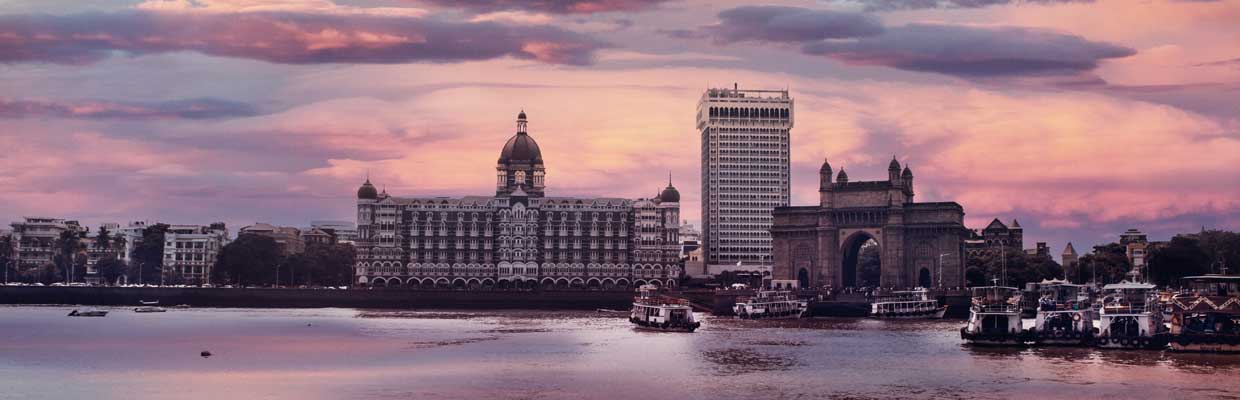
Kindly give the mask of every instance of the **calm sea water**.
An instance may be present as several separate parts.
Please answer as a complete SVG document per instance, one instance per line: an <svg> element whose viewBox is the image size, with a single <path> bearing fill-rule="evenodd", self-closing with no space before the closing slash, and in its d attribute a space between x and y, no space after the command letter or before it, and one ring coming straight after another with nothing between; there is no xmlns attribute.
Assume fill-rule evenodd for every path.
<svg viewBox="0 0 1240 400"><path fill-rule="evenodd" d="M1022 349L977 349L962 345L958 337L959 321L893 321L826 319L752 322L707 317L697 334L649 333L632 330L625 316L589 312L504 311L500 312L407 312L336 309L277 310L225 309L172 310L161 314L137 314L119 307L105 318L68 318L69 307L0 307L0 398L9 399L578 399L809 399L962 398L973 399L1240 398L1240 356L1056 348ZM205 349L215 354L208 359L198 356Z"/></svg>

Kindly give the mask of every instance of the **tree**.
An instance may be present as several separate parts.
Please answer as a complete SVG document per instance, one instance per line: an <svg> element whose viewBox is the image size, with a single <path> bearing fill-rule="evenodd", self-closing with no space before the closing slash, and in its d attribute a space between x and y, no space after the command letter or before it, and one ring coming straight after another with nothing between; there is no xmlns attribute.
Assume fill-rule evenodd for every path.
<svg viewBox="0 0 1240 400"><path fill-rule="evenodd" d="M274 283L276 268L282 263L283 259L279 244L272 238L259 235L243 234L222 248L216 262L212 276L217 284L250 285L262 285Z"/></svg>
<svg viewBox="0 0 1240 400"><path fill-rule="evenodd" d="M124 261L120 260L116 254L109 254L99 259L96 264L96 268L100 276L106 285L110 285L115 284L120 277L127 274L129 267Z"/></svg>
<svg viewBox="0 0 1240 400"><path fill-rule="evenodd" d="M1079 278L1087 282L1092 282L1096 276L1097 282L1101 284L1116 283L1124 280L1131 267L1126 254L1126 248L1118 243L1112 243L1094 247L1093 253L1085 255L1078 260Z"/></svg>
<svg viewBox="0 0 1240 400"><path fill-rule="evenodd" d="M881 275L881 255L876 241L870 240L861 246L857 261L857 286L862 287L875 287L879 286Z"/></svg>
<svg viewBox="0 0 1240 400"><path fill-rule="evenodd" d="M53 260L58 270L65 273L63 277L57 276L56 280L60 280L63 278L63 282L72 282L74 278L74 271L77 263L76 260L81 244L79 234L74 231L66 230L61 232L55 243L56 253Z"/></svg>
<svg viewBox="0 0 1240 400"><path fill-rule="evenodd" d="M163 250L166 233L169 227L167 224L158 223L147 227L143 230L142 239L137 245L132 258L136 266L129 280L143 285L149 280L159 279L163 264Z"/></svg>
<svg viewBox="0 0 1240 400"><path fill-rule="evenodd" d="M100 225L98 231L95 246L102 249L110 249L111 243L111 234L104 225Z"/></svg>
<svg viewBox="0 0 1240 400"><path fill-rule="evenodd" d="M0 274L10 280L13 276L14 272L12 266L16 264L14 254L13 240L11 235L0 236L0 268L6 268Z"/></svg>
<svg viewBox="0 0 1240 400"><path fill-rule="evenodd" d="M1201 248L1209 257L1211 267L1209 271L1213 273L1220 273L1219 267L1226 266L1229 270L1229 274L1240 272L1240 233L1228 231L1212 230L1204 230L1196 235L1200 241Z"/></svg>
<svg viewBox="0 0 1240 400"><path fill-rule="evenodd" d="M1177 285L1181 277L1210 273L1211 256L1201 247L1201 242L1197 237L1190 235L1177 235L1165 246L1159 246L1152 249L1149 259L1149 278L1157 285Z"/></svg>
<svg viewBox="0 0 1240 400"><path fill-rule="evenodd" d="M1063 277L1063 268L1053 260L1049 258L1026 254L1023 250L1015 248L1006 248L1001 251L997 249L977 252L969 255L966 272L966 278L972 286L976 286L993 284L993 279L998 279L1000 285L1016 287L1021 287L1030 282L1038 282L1048 279L1058 279Z"/></svg>

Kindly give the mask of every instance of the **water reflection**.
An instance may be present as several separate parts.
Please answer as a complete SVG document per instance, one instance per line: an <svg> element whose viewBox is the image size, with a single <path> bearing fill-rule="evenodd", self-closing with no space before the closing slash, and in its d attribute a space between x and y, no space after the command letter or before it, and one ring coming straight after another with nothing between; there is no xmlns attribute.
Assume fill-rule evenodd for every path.
<svg viewBox="0 0 1240 400"><path fill-rule="evenodd" d="M170 311L162 315L138 315L121 308L101 319L66 318L64 307L0 307L0 384L5 396L26 399L97 398L107 399L220 398L324 399L343 398L377 399L396 398L441 399L475 398L604 399L807 398L912 399L1107 398L1223 398L1240 390L1240 356L1184 354L1144 351L1104 351L1082 348L1016 348L964 346L958 337L959 321L887 321L856 319L814 319L771 321L745 321L704 316L698 333L680 334L634 331L624 316L584 312L501 311L493 312L345 310L249 310L201 309ZM64 378L73 385L48 385L47 377ZM216 354L208 359L197 356L204 349Z"/></svg>

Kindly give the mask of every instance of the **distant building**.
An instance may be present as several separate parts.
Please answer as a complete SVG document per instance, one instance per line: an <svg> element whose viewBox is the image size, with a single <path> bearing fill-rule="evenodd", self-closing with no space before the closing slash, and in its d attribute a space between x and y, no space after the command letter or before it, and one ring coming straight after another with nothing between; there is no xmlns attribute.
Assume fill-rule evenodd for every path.
<svg viewBox="0 0 1240 400"><path fill-rule="evenodd" d="M1051 259L1050 249L1046 242L1037 242L1034 249L1024 249L1027 256L1040 258L1047 259Z"/></svg>
<svg viewBox="0 0 1240 400"><path fill-rule="evenodd" d="M790 205L790 133L794 119L793 101L787 90L741 90L734 88L712 88L703 93L697 105L696 125L701 137L701 212L705 260L712 273L730 270L770 271L772 240L770 234L773 208Z"/></svg>
<svg viewBox="0 0 1240 400"><path fill-rule="evenodd" d="M342 243L354 243L357 239L357 230L355 222L326 220L317 220L310 223L310 228L316 228L333 235L335 241Z"/></svg>
<svg viewBox="0 0 1240 400"><path fill-rule="evenodd" d="M244 235L249 234L270 237L279 245L283 254L286 255L298 254L304 252L305 248L305 244L302 239L301 231L297 228L289 227L280 227L265 223L257 223L240 229L238 235Z"/></svg>
<svg viewBox="0 0 1240 400"><path fill-rule="evenodd" d="M301 231L301 240L307 247L313 244L326 245L336 244L336 239L334 232L330 232L317 228L310 228Z"/></svg>
<svg viewBox="0 0 1240 400"><path fill-rule="evenodd" d="M174 277L186 284L202 284L210 282L212 271L219 253L228 242L228 231L224 223L214 223L210 225L170 225L165 234L163 253L163 273L161 277L161 282L166 282L166 278Z"/></svg>
<svg viewBox="0 0 1240 400"><path fill-rule="evenodd" d="M686 221L682 221L679 234L681 245L681 257L687 257L689 253L701 248L701 232Z"/></svg>
<svg viewBox="0 0 1240 400"><path fill-rule="evenodd" d="M1141 273L1145 269L1148 256L1148 250L1150 243L1146 234L1136 229L1129 229L1120 235L1120 244L1125 247L1127 257L1134 271Z"/></svg>
<svg viewBox="0 0 1240 400"><path fill-rule="evenodd" d="M1075 268L1079 258L1079 256L1071 242L1069 242L1066 246L1061 255L1061 264L1066 270L1071 268Z"/></svg>
<svg viewBox="0 0 1240 400"><path fill-rule="evenodd" d="M1013 220L1010 227L996 218L980 231L970 231L969 236L966 240L966 252L971 256L976 256L983 252L997 252L1003 249L1012 249L1023 250L1023 229L1017 220Z"/></svg>
<svg viewBox="0 0 1240 400"><path fill-rule="evenodd" d="M54 257L57 253L57 242L63 232L71 232L75 235L82 235L86 230L76 221L45 217L24 217L22 221L12 222L12 238L14 243L15 267L18 270L41 268L54 263Z"/></svg>
<svg viewBox="0 0 1240 400"><path fill-rule="evenodd" d="M615 288L647 284L676 287L680 274L679 191L669 183L656 197L640 199L563 197L546 196L545 164L538 144L528 132L526 114L522 111L517 117L517 129L502 148L496 166L495 194L491 196L437 197L397 197L378 191L368 179L357 191L357 247L356 283L367 286L546 288L571 287Z"/></svg>

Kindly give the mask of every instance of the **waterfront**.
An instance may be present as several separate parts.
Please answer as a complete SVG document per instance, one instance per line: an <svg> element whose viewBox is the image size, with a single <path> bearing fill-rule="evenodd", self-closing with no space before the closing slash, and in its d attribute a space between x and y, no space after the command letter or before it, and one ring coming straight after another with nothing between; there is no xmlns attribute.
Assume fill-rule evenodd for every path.
<svg viewBox="0 0 1240 400"><path fill-rule="evenodd" d="M961 321L883 321L863 319L744 321L707 317L697 334L634 332L623 316L590 312L504 311L495 312L393 311L338 309L192 309L138 315L125 308L114 308L107 318L67 318L68 306L7 306L0 308L0 398L28 399L95 398L129 399L284 398L442 399L455 398L635 398L652 399L739 398L1108 398L1240 398L1240 357L1064 348L978 349L962 346L957 331ZM199 357L201 350L212 351L212 358Z"/></svg>

